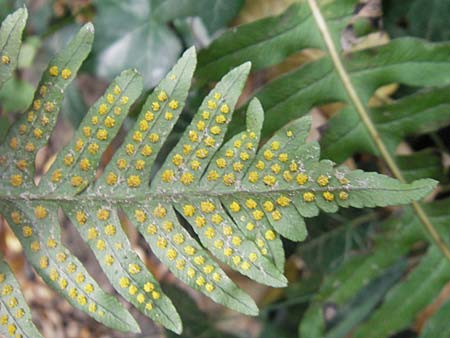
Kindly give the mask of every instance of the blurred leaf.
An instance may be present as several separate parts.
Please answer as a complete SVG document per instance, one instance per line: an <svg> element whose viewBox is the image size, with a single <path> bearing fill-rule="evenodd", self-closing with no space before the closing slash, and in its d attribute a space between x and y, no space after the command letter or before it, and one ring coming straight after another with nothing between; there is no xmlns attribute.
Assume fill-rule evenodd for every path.
<svg viewBox="0 0 450 338"><path fill-rule="evenodd" d="M388 0L383 0L383 7L384 16L383 20L387 31L394 37L409 35L425 38L434 41L444 41L450 39L450 5L448 0L412 0L408 1Z"/></svg>
<svg viewBox="0 0 450 338"><path fill-rule="evenodd" d="M34 91L34 87L27 82L17 78L18 77L13 77L8 80L0 90L0 100L2 108L5 112L16 112L21 111L27 108L30 104L33 98Z"/></svg>
<svg viewBox="0 0 450 338"><path fill-rule="evenodd" d="M384 302L366 322L355 331L354 338L375 338L388 337L394 333L408 327L415 317L418 312L433 301L438 295L441 289L450 279L450 266L446 258L442 256L438 249L434 246L429 249L427 254L422 260L419 266L409 275L407 279L396 286L387 294Z"/></svg>
<svg viewBox="0 0 450 338"><path fill-rule="evenodd" d="M185 325L183 332L179 335L167 330L166 333L168 338L176 338L180 337L185 338L208 338L212 337L219 338L236 338L236 336L229 333L221 332L214 326L215 322L210 318L208 314L199 310L197 305L190 296L186 295L184 291L172 286L164 288L165 293L171 298L178 311L183 314L182 318Z"/></svg>
<svg viewBox="0 0 450 338"><path fill-rule="evenodd" d="M425 150L416 152L406 155L397 156L397 162L406 180L409 181L427 177L433 178L441 182L445 179L443 171L442 162L439 152L430 149Z"/></svg>
<svg viewBox="0 0 450 338"><path fill-rule="evenodd" d="M121 2L113 0L94 0L97 10L97 14L94 21L97 31L97 35L94 47L97 56L96 71L98 75L110 80L122 69L132 67L138 69L144 76L146 88L154 86L177 60L181 52L183 45L178 36L165 23L181 17L198 16L204 19L206 27L213 31L221 27L234 17L242 4L242 0L171 0L162 2L156 1L150 2L146 0L135 0L128 2Z"/></svg>
<svg viewBox="0 0 450 338"><path fill-rule="evenodd" d="M32 65L38 49L41 45L41 41L38 37L34 36L33 37L29 37L22 45L20 50L18 62L18 68L21 69L31 67Z"/></svg>
<svg viewBox="0 0 450 338"><path fill-rule="evenodd" d="M358 324L367 317L370 313L381 300L385 294L400 278L407 268L406 260L402 259L400 261L394 264L383 272L381 275L373 279L354 296L355 297L337 311L336 316L333 318L331 327L324 338L340 338L344 337Z"/></svg>
<svg viewBox="0 0 450 338"><path fill-rule="evenodd" d="M428 321L422 333L419 338L433 338L437 337L448 338L450 337L450 321L448 320L450 317L450 300L447 301Z"/></svg>

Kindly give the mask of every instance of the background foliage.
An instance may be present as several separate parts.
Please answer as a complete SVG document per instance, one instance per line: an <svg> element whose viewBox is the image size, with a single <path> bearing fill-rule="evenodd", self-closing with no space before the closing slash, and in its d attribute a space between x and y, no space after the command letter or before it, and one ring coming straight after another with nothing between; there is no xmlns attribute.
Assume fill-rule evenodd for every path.
<svg viewBox="0 0 450 338"><path fill-rule="evenodd" d="M97 32L93 51L74 84L68 88L62 111L63 115L47 149L38 163L38 175L67 138L63 130L71 130L79 124L87 106L91 105L112 78L125 68L136 67L143 75L146 89L152 88L175 62L186 47L194 44L201 48L195 87L189 98L187 111L194 112L209 88L210 79L218 79L230 69L246 61L252 61L253 71L243 101L249 101L254 95L260 99L265 110L265 121L261 137L267 139L284 124L300 116L311 113L325 157L352 167L389 172L359 118L327 53L323 40L306 2L290 5L295 1L219 1L213 6L187 1L176 7L168 1L134 1L119 10L116 2L45 2L30 8L30 21L26 31L16 74L0 91L2 109L0 135L4 135L16 113L26 108L32 100L34 86L49 56L60 50L77 29L78 23L93 20ZM259 289L245 279L239 283L253 292L263 311L256 320L223 313L222 309L207 312L215 325L201 327L190 313L192 304L180 309L186 327L193 328L185 336L215 337L217 328L239 336L290 337L437 337L450 330L446 319L449 315L449 264L429 239L412 209L349 210L332 216L323 215L308 221L309 236L307 242L296 244L284 239L287 260L286 272L291 284L283 290ZM431 176L440 181L439 189L423 208L444 242L450 243L448 224L449 107L448 88L450 80L448 1L382 1L382 17L375 2L358 6L355 1L323 1L322 11L345 67L385 144L407 181ZM20 261L20 249L15 253L10 231L5 229L3 251L7 259ZM243 102L229 131L230 136L242 128L247 103ZM5 6L0 7L2 19L21 3L14 1L5 1ZM181 131L191 118L186 112L174 129ZM193 298L206 310L211 306L195 293ZM26 272L24 280L34 276L19 262L15 269ZM244 24L221 35L227 25ZM172 278L161 272L164 281L173 285ZM161 269L150 255L149 265ZM180 136L175 134L170 137L174 143Z"/></svg>

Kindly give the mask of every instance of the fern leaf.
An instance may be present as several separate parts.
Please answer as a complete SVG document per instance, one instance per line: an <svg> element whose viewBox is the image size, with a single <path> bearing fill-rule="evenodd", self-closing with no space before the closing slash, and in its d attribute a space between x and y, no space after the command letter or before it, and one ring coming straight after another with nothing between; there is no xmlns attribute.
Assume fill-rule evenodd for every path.
<svg viewBox="0 0 450 338"><path fill-rule="evenodd" d="M104 292L93 278L88 273L81 262L61 243L61 236L58 221L58 205L52 202L36 201L30 201L26 203L1 202L1 210L23 247L28 260L47 284L67 299L70 304L86 313L96 320L116 329L123 331L139 332L139 327L134 319L114 297Z"/></svg>
<svg viewBox="0 0 450 338"><path fill-rule="evenodd" d="M52 60L43 75L35 95L32 105L10 129L5 142L0 149L0 168L2 168L0 175L0 187L6 195L29 190L30 185L34 185L34 159L38 150L45 145L54 126L64 95L64 90L73 78L90 51L93 39L93 28L92 24L86 24L63 51Z"/></svg>
<svg viewBox="0 0 450 338"><path fill-rule="evenodd" d="M2 260L0 262L0 285L2 297L0 299L1 304L0 313L0 323L1 321L0 331L3 335L13 337L31 337L42 338L41 334L32 322L29 308L25 301L19 285L7 263Z"/></svg>
<svg viewBox="0 0 450 338"><path fill-rule="evenodd" d="M16 66L21 44L22 33L25 27L26 22L28 15L26 8L22 8L9 15L2 23L0 30L0 88L11 77Z"/></svg>
<svg viewBox="0 0 450 338"><path fill-rule="evenodd" d="M44 145L54 124L64 90L90 49L92 42L92 26L86 25L64 51L52 61L42 80L30 111L13 125L3 146L0 200L2 212L22 244L29 260L46 282L76 306L104 324L122 330L135 332L139 330L135 321L116 299L102 291L80 263L61 242L58 215L59 207L69 217L92 250L115 289L141 312L175 332L181 332L181 321L172 303L134 251L120 223L119 212L123 211L148 242L155 254L183 281L218 302L243 313L255 315L258 311L254 301L228 278L208 252L239 272L267 285L284 286L287 281L283 274L284 256L280 235L299 241L306 237L305 217L315 216L320 211L335 212L341 207L381 206L406 203L424 196L434 188L436 181L423 179L408 185L382 175L334 167L334 162L319 159L320 150L317 143L305 143L311 122L309 117L299 119L281 129L258 150L264 111L258 100L252 101L248 107L246 130L222 144L236 105L250 70L250 64L246 63L230 71L205 98L193 120L159 169L155 160L183 109L196 63L195 50L188 50L146 101L134 126L102 174L98 169L101 156L117 132L131 105L141 93L142 79L134 70L125 71L115 79L106 92L89 110L71 141L60 153L38 186L34 185L33 166L13 166L23 160L31 164L37 150ZM184 220L191 225L205 249L183 228Z"/></svg>

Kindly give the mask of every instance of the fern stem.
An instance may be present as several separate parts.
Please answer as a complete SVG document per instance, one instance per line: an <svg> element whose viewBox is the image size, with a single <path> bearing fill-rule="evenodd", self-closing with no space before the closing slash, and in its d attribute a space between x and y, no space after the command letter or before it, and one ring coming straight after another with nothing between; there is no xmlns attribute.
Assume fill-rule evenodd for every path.
<svg viewBox="0 0 450 338"><path fill-rule="evenodd" d="M326 23L317 4L316 0L307 0L312 13L334 65L346 91L359 116L388 167L394 176L402 182L407 183L400 169L396 164L394 159L388 150L363 104L356 91L335 47ZM450 250L442 239L426 213L422 207L418 202L412 202L412 206L417 216L432 239L450 262Z"/></svg>

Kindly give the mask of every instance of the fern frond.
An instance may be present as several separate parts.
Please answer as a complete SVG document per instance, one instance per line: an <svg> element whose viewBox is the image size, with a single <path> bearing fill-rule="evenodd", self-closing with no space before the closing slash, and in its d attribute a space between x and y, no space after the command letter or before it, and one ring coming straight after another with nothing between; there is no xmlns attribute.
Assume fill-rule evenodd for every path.
<svg viewBox="0 0 450 338"><path fill-rule="evenodd" d="M302 241L307 234L304 218L313 217L321 211L334 213L341 207L370 207L409 203L424 196L434 188L436 182L425 178L406 185L386 176L338 167L330 161L319 159L320 151L317 143L305 143L311 124L310 117L301 118L282 128L260 148L260 134L264 118L262 106L256 98L248 107L246 129L223 144L225 134L250 70L250 64L246 63L230 71L205 98L189 126L159 169L155 160L182 111L196 63L195 49L189 49L147 99L133 127L102 173L98 171L100 158L116 134L132 104L142 92L142 80L135 70L126 70L114 80L105 93L89 110L71 142L61 151L37 187L34 182L34 155L47 141L66 87L89 52L93 38L92 26L88 25L81 30L64 51L53 60L44 75L31 108L11 129L2 148L0 198L1 211L22 244L30 262L47 283L65 297L70 303L104 324L121 330L138 331L137 323L116 299L102 291L83 266L61 242L57 216L60 208L69 217L93 252L114 288L141 312L175 332L181 332L181 321L171 301L162 291L158 282L133 250L119 219L121 210L144 237L157 257L180 279L217 302L244 313L254 315L258 312L255 302L231 281L209 253L237 271L261 283L278 287L287 285L283 274L284 256L280 235L296 241ZM201 244L183 227L183 219L191 225Z"/></svg>

